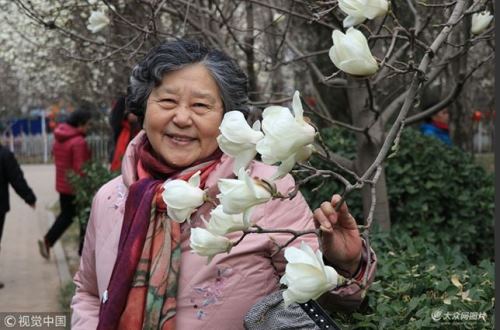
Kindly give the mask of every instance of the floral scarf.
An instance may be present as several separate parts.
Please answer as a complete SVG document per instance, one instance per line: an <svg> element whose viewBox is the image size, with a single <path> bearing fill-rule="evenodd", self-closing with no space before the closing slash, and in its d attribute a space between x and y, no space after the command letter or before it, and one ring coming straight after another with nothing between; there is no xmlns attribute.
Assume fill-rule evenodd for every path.
<svg viewBox="0 0 500 330"><path fill-rule="evenodd" d="M201 188L203 188L207 178L219 162L222 153L219 149L207 158L194 164L190 168L176 169L166 166L155 153L146 138L139 148L139 159L137 172L140 179L130 186L125 206L125 211L116 260L107 291L100 308L98 330L125 329L155 329L166 330L175 329L176 299L181 254L180 243L180 224L168 218L165 204L162 198L163 182L167 179L188 179L199 170L201 171Z"/></svg>

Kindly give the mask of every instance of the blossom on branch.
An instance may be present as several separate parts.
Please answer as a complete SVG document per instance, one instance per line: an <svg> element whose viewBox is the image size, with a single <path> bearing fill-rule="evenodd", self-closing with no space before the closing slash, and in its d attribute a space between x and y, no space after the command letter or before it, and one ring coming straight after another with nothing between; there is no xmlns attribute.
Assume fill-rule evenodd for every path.
<svg viewBox="0 0 500 330"><path fill-rule="evenodd" d="M480 13L474 13L472 16L471 29L471 33L474 34L479 34L483 32L488 26L492 20L493 19L493 15L491 15L489 11L484 11Z"/></svg>
<svg viewBox="0 0 500 330"><path fill-rule="evenodd" d="M88 20L87 28L93 33L96 33L104 28L108 25L109 25L110 21L106 14L102 12L98 11L92 11L91 15Z"/></svg>
<svg viewBox="0 0 500 330"><path fill-rule="evenodd" d="M252 179L244 169L240 169L238 175L238 179L219 179L218 184L220 192L216 197L220 199L224 213L231 214L236 214L243 213L245 221L248 221L249 214L253 206L264 203L270 200L275 189L268 183L258 179Z"/></svg>
<svg viewBox="0 0 500 330"><path fill-rule="evenodd" d="M254 158L257 153L256 148L256 143L263 138L263 134L260 130L260 122L256 121L251 128L246 121L243 114L239 111L230 111L225 114L220 126L220 134L217 139L220 149L225 153L235 158L234 168L233 170L236 175L240 168L245 168Z"/></svg>
<svg viewBox="0 0 500 330"><path fill-rule="evenodd" d="M305 121L303 115L303 109L300 99L300 95L297 90L294 94L292 103L293 113L288 108L280 106L271 106L266 108L263 113L262 128L264 132L264 138L257 143L257 150L262 156L262 162L269 164L274 164L281 161L278 171L273 177L273 179L282 177L291 170L297 161L304 161L308 159L312 151L312 145L316 133L314 127Z"/></svg>
<svg viewBox="0 0 500 330"><path fill-rule="evenodd" d="M343 22L344 29L345 28L351 27L362 23L365 19L373 19L377 17L383 16L387 13L388 9L388 0L339 0L339 7L342 11L348 15Z"/></svg>
<svg viewBox="0 0 500 330"><path fill-rule="evenodd" d="M284 304L287 306L294 302L299 303L304 303L312 299L316 299L326 292L334 288L343 283L344 278L337 273L334 268L324 265L322 254L319 250L315 253L309 245L302 242L300 248L290 247L286 249L284 254L287 261L285 272L279 283L285 284L287 288L283 293Z"/></svg>
<svg viewBox="0 0 500 330"><path fill-rule="evenodd" d="M201 228L192 228L190 238L190 246L193 251L200 256L204 256L208 257L208 262L210 262L213 257L218 254L230 251L233 245L232 241L227 238L223 236L216 235L205 229Z"/></svg>
<svg viewBox="0 0 500 330"><path fill-rule="evenodd" d="M216 235L225 235L225 234L246 229L250 226L249 220L244 218L242 213L236 214L230 214L224 213L222 205L218 205L216 208L211 211L211 217L207 225L206 229L212 233Z"/></svg>
<svg viewBox="0 0 500 330"><path fill-rule="evenodd" d="M187 181L179 179L168 181L163 185L164 191L162 194L163 199L167 206L167 213L170 218L175 221L181 223L190 218L190 215L200 206L204 203L205 198L205 194L203 190L199 188L200 180L200 171L198 171Z"/></svg>
<svg viewBox="0 0 500 330"><path fill-rule="evenodd" d="M369 48L367 40L363 34L358 29L350 27L345 34L338 30L334 30L332 34L333 45L330 49L329 54L330 58L337 68L349 74L357 76L368 76L373 74L378 71L378 65Z"/></svg>

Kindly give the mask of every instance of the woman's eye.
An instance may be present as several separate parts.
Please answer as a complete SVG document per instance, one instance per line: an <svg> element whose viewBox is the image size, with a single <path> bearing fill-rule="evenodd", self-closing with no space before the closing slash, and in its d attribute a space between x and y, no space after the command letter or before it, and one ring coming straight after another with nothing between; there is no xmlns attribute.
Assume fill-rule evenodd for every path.
<svg viewBox="0 0 500 330"><path fill-rule="evenodd" d="M197 107L208 108L208 105L203 103L196 103L195 102L194 107Z"/></svg>
<svg viewBox="0 0 500 330"><path fill-rule="evenodd" d="M159 101L162 103L175 103L175 100L174 99L166 98L168 99L163 99Z"/></svg>

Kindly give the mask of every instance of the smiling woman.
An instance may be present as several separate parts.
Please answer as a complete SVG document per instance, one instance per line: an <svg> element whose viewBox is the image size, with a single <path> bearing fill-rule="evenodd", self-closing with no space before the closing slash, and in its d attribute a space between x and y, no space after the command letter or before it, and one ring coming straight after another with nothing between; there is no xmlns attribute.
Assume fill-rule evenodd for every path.
<svg viewBox="0 0 500 330"><path fill-rule="evenodd" d="M227 215L219 206L217 181L226 179L221 199L233 198L235 206L240 202L242 191L252 195L261 190L252 184L254 177L268 178L276 172L276 168L257 161L251 161L247 172L240 170L243 181L233 180L234 159L222 153L217 142L224 115L232 111L248 115L247 77L230 57L217 50L207 48L195 42L179 40L158 45L133 69L127 96L128 107L139 117L144 129L129 144L122 163L122 175L105 184L95 196L87 229L80 267L75 277L76 290L72 302L72 329L243 329L245 316L256 302L280 288L280 277L285 271L285 255L274 251L272 241L283 244L289 239L289 235L251 235L235 247L232 242L241 236L241 231L228 233L226 239L207 232L219 227L217 218L232 219L236 231L247 227L240 225L241 214ZM373 279L376 261L373 251L369 254L360 238L356 223L344 204L337 213L334 209L338 196L327 202L313 214L300 193L292 200L273 200L268 191L260 191L262 202L246 215L244 223L299 231L325 228L322 244L326 262L336 266L343 276L358 278L368 273L368 286ZM355 307L361 302L365 288L354 283L326 292L327 301L333 306ZM288 175L274 182L280 191L288 191L295 186L293 178ZM315 236L303 236L302 240L315 250L320 246ZM192 252L195 250L211 257L211 262ZM232 252L213 256L213 250ZM212 216L211 224L207 227L205 220ZM191 233L195 239L190 246Z"/></svg>
<svg viewBox="0 0 500 330"><path fill-rule="evenodd" d="M144 120L144 128L152 147L162 158L167 165L174 167L185 167L200 159L207 158L219 148L216 139L219 134L219 126L222 120L223 112L223 105L217 84L204 65L199 63L187 66L182 69L166 74L162 80L161 85L155 88L148 99L146 112Z"/></svg>

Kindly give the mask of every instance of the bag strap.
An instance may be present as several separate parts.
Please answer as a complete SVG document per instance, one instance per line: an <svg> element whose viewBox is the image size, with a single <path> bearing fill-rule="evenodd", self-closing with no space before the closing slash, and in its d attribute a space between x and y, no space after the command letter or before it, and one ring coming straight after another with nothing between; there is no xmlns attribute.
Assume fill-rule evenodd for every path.
<svg viewBox="0 0 500 330"><path fill-rule="evenodd" d="M321 329L337 330L341 330L340 328L329 315L320 305L320 304L313 300L309 300L308 302L299 304L299 305L314 322Z"/></svg>

